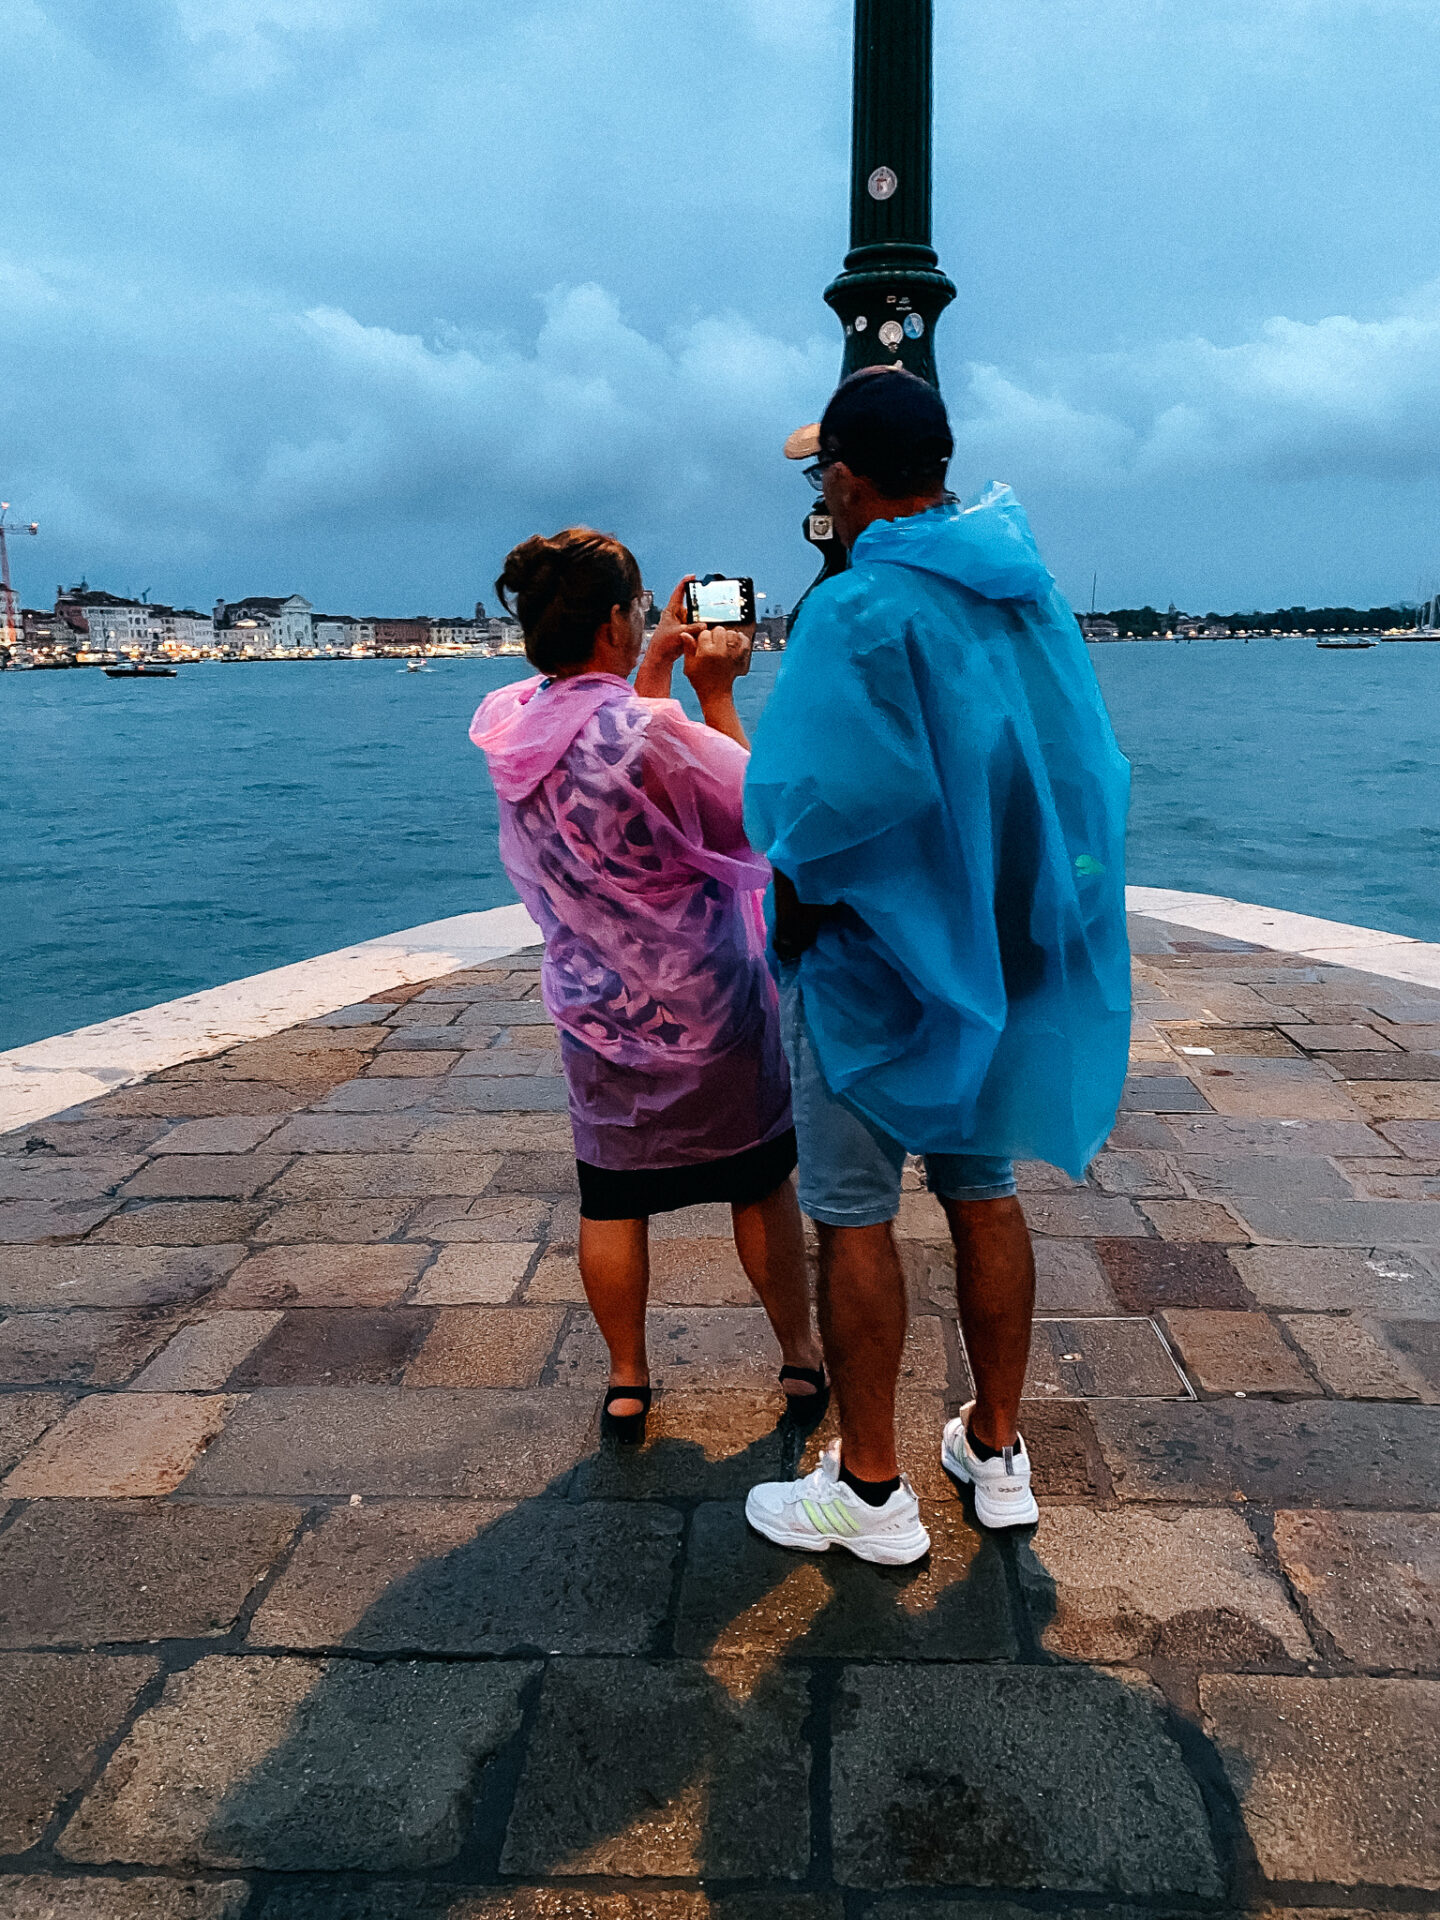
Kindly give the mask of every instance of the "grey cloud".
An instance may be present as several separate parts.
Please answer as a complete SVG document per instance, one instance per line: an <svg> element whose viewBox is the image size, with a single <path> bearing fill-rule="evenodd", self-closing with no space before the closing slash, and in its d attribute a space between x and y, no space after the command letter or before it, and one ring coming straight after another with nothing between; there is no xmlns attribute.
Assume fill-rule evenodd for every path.
<svg viewBox="0 0 1440 1920"><path fill-rule="evenodd" d="M1408 481L1440 474L1440 290L1427 287L1401 312L1373 321L1338 314L1310 324L1272 317L1251 339L1222 346L1200 336L1160 343L1125 355L1096 355L1051 366L1028 378L987 365L971 367L956 426L963 456L970 465L1004 462L1021 482L1137 488L1184 477L1286 482L1375 476Z"/></svg>

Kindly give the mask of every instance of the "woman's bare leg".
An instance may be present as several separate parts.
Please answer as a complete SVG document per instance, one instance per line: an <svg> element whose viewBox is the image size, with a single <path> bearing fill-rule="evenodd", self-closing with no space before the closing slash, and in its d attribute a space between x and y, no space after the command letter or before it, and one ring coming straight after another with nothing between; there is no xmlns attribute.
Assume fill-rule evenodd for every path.
<svg viewBox="0 0 1440 1920"><path fill-rule="evenodd" d="M610 1353L610 1386L642 1386L649 1383L645 1321L649 1282L648 1223L645 1219L595 1220L580 1218L579 1265L586 1297ZM641 1401L620 1399L611 1403L610 1412L619 1418L641 1412Z"/></svg>
<svg viewBox="0 0 1440 1920"><path fill-rule="evenodd" d="M761 1201L731 1208L737 1254L768 1316L786 1364L815 1370L821 1366L821 1350L814 1328L803 1225L793 1185L787 1178ZM797 1398L810 1396L815 1390L806 1382L785 1381L785 1392Z"/></svg>

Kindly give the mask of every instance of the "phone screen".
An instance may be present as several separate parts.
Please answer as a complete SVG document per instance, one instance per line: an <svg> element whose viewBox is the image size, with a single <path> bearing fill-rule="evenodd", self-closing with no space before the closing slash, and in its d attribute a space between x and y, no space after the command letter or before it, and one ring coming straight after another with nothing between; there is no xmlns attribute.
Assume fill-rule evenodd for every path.
<svg viewBox="0 0 1440 1920"><path fill-rule="evenodd" d="M743 582L737 578L726 578L707 583L693 582L690 589L694 620L705 625L740 624L746 619L746 612Z"/></svg>

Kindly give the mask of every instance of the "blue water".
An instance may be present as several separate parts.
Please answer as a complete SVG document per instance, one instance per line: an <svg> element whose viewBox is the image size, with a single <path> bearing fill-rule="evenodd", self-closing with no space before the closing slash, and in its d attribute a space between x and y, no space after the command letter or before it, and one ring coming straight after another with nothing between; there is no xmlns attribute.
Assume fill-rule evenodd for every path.
<svg viewBox="0 0 1440 1920"><path fill-rule="evenodd" d="M470 715L487 690L528 670L521 661L438 661L420 675L381 661L183 667L173 681L111 682L96 670L0 675L0 1049L444 915L502 904L512 896L495 860L495 808L480 758L465 738ZM1326 653L1305 642L1103 645L1091 653L1135 773L1130 879L1213 892L1440 940L1440 646L1386 645L1366 652ZM739 704L753 718L773 681L778 656L758 656Z"/></svg>

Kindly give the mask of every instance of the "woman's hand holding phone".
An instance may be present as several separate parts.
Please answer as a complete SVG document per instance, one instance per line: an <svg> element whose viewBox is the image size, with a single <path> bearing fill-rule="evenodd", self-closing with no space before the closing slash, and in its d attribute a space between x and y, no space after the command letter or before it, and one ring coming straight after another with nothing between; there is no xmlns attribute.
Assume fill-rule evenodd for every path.
<svg viewBox="0 0 1440 1920"><path fill-rule="evenodd" d="M685 588L697 577L691 574L683 577L673 591L661 615L635 676L634 685L636 693L648 698L667 698L671 696L673 667L685 652L688 638L699 632L699 628L686 621Z"/></svg>
<svg viewBox="0 0 1440 1920"><path fill-rule="evenodd" d="M744 626L719 626L686 631L684 641L685 660L684 672L699 700L706 724L748 748L749 744L733 702L734 680L748 672L756 627L752 624Z"/></svg>

